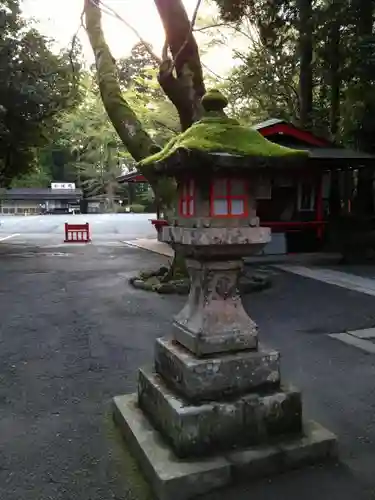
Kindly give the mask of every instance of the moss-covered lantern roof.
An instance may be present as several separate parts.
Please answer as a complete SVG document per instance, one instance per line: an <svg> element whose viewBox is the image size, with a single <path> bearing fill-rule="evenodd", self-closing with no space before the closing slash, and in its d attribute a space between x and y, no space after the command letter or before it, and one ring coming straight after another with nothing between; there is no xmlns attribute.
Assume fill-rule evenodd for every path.
<svg viewBox="0 0 375 500"><path fill-rule="evenodd" d="M301 161L309 156L309 151L291 149L274 143L268 140L256 130L241 124L236 120L230 118L225 114L224 109L228 103L227 99L217 90L212 90L203 95L202 102L204 113L203 118L184 132L176 136L159 152L141 161L140 165L151 165L157 171L174 174L182 170L200 168L204 165L212 168L256 169L268 167L279 167L295 164L301 165Z"/></svg>

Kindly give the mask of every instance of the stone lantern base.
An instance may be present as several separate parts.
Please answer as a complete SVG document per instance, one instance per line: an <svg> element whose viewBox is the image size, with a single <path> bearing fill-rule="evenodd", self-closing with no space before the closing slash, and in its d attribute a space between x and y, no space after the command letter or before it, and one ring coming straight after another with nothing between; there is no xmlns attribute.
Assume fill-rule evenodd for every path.
<svg viewBox="0 0 375 500"><path fill-rule="evenodd" d="M336 437L313 422L304 423L302 416L302 399L299 390L281 384L279 353L258 344L258 327L243 308L237 285L242 266L241 255L263 245L269 236L265 228L232 229L224 228L203 232L197 229L164 228L176 245L181 245L188 258L186 262L191 278L190 294L184 309L175 317L172 340L164 338L156 340L154 365L153 369L140 369L138 379L138 394L118 397L114 401L114 417L160 500L186 500L237 480L275 473L309 462L317 461L336 455Z"/></svg>
<svg viewBox="0 0 375 500"><path fill-rule="evenodd" d="M303 422L301 394L295 388L282 386L280 382L280 360L279 353L261 346L257 348L209 355L200 358L174 339L161 339L156 340L154 369L140 369L138 380L138 394L115 397L114 402L114 418L159 500L186 500L195 496L232 483L242 478L247 479L281 472L305 464L336 456L336 439L334 435L314 422Z"/></svg>
<svg viewBox="0 0 375 500"><path fill-rule="evenodd" d="M149 417L139 407L137 394L114 397L114 418L141 470L149 482L156 497L160 500L187 500L216 489L230 485L242 480L248 481L260 477L278 474L305 465L336 457L337 453L335 436L317 423L310 421L305 423L301 433L275 440L265 444L241 446L206 456L191 457L183 459L179 458L166 438L156 428ZM181 400L176 399L176 411L181 408ZM194 413L194 408L189 408L188 412ZM194 431L193 423L190 432Z"/></svg>

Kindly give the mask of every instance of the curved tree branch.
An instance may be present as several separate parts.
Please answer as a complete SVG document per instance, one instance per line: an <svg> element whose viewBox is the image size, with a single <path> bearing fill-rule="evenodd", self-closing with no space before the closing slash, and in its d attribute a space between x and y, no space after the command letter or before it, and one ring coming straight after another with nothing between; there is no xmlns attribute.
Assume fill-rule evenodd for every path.
<svg viewBox="0 0 375 500"><path fill-rule="evenodd" d="M116 66L113 57L104 37L101 24L101 12L98 0L84 0L85 26L94 54L97 73L98 82L103 104L112 123L121 140L133 158L138 161L150 155L155 149L155 143L145 130L135 114L122 95L119 83Z"/></svg>
<svg viewBox="0 0 375 500"><path fill-rule="evenodd" d="M125 147L135 160L139 161L160 149L143 127L136 115L123 97L120 86L115 61L105 40L101 24L101 12L98 0L84 0L85 26L94 53L99 87L103 104L110 120ZM139 168L150 184L161 205L168 209L171 205L175 194L175 188L171 181L164 179L160 179L155 174L151 166L144 166Z"/></svg>
<svg viewBox="0 0 375 500"><path fill-rule="evenodd" d="M179 115L182 129L184 130L201 117L201 99L205 92L202 68L197 44L193 32L195 18L190 22L184 6L181 0L154 0L165 30L166 42L172 56L172 60L165 59L160 66L159 77L159 83L168 97L176 107ZM198 0L195 16L197 15L200 2ZM164 49L164 56L168 53Z"/></svg>
<svg viewBox="0 0 375 500"><path fill-rule="evenodd" d="M197 0L197 3L190 24L190 28L185 40L174 57L174 65L175 65L180 55L188 44L190 40L190 39L193 35L193 31L198 14L200 6L202 2L202 0Z"/></svg>

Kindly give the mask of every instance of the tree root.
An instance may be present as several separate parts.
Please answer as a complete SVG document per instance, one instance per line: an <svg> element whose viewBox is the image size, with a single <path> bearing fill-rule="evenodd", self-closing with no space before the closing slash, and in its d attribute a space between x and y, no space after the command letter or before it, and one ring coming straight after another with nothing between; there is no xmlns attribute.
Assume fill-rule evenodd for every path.
<svg viewBox="0 0 375 500"><path fill-rule="evenodd" d="M142 272L137 276L130 278L129 282L134 288L149 291L156 292L162 294L169 294L188 295L190 288L190 278L186 275L182 277L182 274L174 275L170 268L163 266L155 271L146 271ZM239 287L241 294L245 294L257 292L270 288L272 285L271 275L253 270L244 273L240 279Z"/></svg>

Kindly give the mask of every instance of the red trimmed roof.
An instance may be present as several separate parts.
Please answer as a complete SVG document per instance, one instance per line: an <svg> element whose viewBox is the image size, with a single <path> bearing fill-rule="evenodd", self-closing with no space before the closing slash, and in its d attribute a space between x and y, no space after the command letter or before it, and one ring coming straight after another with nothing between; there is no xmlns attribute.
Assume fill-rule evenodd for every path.
<svg viewBox="0 0 375 500"><path fill-rule="evenodd" d="M121 183L131 182L140 183L146 183L148 182L144 176L137 171L135 171L121 176L117 178L118 182Z"/></svg>
<svg viewBox="0 0 375 500"><path fill-rule="evenodd" d="M279 119L270 119L253 126L253 128L259 131L266 138L276 135L285 135L303 142L310 146L325 147L333 146L331 142L308 131L297 127L290 123Z"/></svg>

